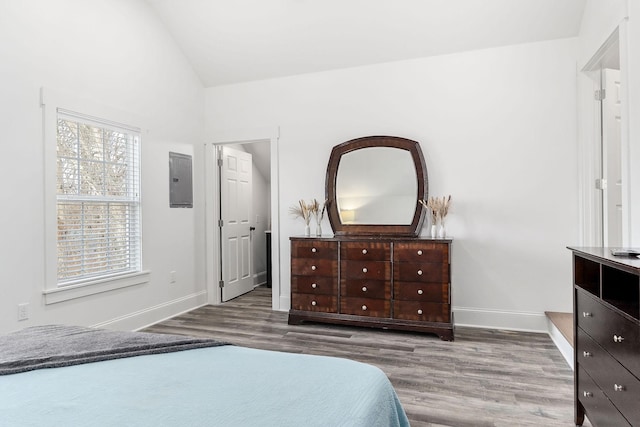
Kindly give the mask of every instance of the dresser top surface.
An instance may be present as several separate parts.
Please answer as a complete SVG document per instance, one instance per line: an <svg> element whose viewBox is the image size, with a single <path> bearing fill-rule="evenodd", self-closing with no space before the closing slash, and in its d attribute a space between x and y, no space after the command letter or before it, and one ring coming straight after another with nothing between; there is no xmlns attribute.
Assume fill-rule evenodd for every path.
<svg viewBox="0 0 640 427"><path fill-rule="evenodd" d="M398 237L365 235L361 236L336 236L332 235L314 236L307 236L300 235L296 236L291 236L289 240L312 240L335 241L354 241L389 242L393 241L416 242L426 241L429 242L434 242L451 243L453 239L452 237L441 238L421 237Z"/></svg>
<svg viewBox="0 0 640 427"><path fill-rule="evenodd" d="M637 273L640 274L640 259L636 256L616 256L612 255L611 250L621 248L597 247L573 247L569 246L568 249L579 255L585 255L591 258L595 258L609 265L618 265L637 270Z"/></svg>

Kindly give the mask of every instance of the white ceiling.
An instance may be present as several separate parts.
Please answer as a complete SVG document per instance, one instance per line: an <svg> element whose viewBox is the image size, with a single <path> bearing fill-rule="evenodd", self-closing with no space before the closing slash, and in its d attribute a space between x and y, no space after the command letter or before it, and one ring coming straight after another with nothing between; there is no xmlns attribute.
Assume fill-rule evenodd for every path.
<svg viewBox="0 0 640 427"><path fill-rule="evenodd" d="M206 87L422 57L479 49L577 36L586 0L147 0L182 49Z"/></svg>

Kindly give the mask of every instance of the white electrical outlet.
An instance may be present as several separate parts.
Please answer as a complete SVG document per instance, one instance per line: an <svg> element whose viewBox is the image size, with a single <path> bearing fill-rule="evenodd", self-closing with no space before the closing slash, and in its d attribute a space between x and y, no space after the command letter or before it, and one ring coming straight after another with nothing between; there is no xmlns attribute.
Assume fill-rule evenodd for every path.
<svg viewBox="0 0 640 427"><path fill-rule="evenodd" d="M27 303L21 303L23 304L18 304L18 319L19 321L26 320L29 318L29 309L28 311L29 304Z"/></svg>
<svg viewBox="0 0 640 427"><path fill-rule="evenodd" d="M171 271L170 274L170 284L172 284L176 283L176 271Z"/></svg>

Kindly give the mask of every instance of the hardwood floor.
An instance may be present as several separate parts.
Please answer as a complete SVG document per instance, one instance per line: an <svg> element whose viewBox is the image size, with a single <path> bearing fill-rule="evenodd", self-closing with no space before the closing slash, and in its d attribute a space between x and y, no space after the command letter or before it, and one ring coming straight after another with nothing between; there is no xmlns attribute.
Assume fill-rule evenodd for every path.
<svg viewBox="0 0 640 427"><path fill-rule="evenodd" d="M218 338L240 346L289 352L343 357L375 365L385 372L394 386L413 427L430 426L482 427L487 426L573 426L573 373L547 334L489 330L457 327L454 342L446 342L433 335L317 324L287 325L287 313L271 311L271 289L260 288L220 306L205 306L150 327L144 331Z"/></svg>

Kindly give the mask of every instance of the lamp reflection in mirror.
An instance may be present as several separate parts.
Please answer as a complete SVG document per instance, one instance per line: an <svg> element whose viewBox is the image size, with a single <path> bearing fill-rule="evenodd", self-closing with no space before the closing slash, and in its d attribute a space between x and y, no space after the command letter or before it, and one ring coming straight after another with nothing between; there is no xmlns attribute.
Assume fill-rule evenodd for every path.
<svg viewBox="0 0 640 427"><path fill-rule="evenodd" d="M340 211L340 217L343 224L349 224L354 222L355 220L355 210L353 209L345 209Z"/></svg>

